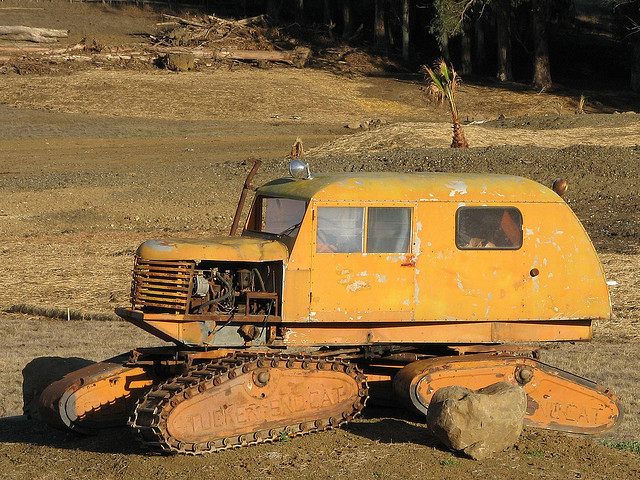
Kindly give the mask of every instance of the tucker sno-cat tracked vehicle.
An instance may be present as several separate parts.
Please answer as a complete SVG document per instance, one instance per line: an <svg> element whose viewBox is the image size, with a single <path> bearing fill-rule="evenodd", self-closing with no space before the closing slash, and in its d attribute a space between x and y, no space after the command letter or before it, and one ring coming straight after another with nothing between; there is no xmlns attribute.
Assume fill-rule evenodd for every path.
<svg viewBox="0 0 640 480"><path fill-rule="evenodd" d="M402 403L425 413L434 390L452 384L476 389L503 380L522 386L527 395L526 425L587 434L604 432L622 417L617 397L591 381L539 362L535 342L589 340L594 320L611 318L611 307L603 271L589 237L567 204L553 190L521 177L473 174L409 173L310 174L307 164L295 158L290 169L292 174L259 187L241 236L215 237L208 240L150 240L140 245L135 256L130 306L116 309L119 316L175 346L141 349L73 372L47 387L40 399L40 414L51 424L82 432L129 423L145 445L164 451L195 454L266 442L335 427L356 417L369 399Z"/></svg>

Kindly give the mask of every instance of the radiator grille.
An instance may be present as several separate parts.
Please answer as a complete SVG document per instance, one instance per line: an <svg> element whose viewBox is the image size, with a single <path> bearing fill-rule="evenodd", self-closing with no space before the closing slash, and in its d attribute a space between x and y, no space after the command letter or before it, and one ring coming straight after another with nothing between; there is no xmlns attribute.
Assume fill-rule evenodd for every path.
<svg viewBox="0 0 640 480"><path fill-rule="evenodd" d="M164 311L168 310L177 313L186 313L190 296L191 282L195 266L195 262L183 261L159 261L136 258L134 265L131 298L132 308L142 310L149 307L158 308Z"/></svg>

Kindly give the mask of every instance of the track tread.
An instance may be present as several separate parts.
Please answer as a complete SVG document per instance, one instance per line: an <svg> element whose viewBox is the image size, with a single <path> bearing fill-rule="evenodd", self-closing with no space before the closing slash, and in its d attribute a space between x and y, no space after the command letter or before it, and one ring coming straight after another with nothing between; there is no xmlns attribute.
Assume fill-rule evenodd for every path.
<svg viewBox="0 0 640 480"><path fill-rule="evenodd" d="M351 420L359 414L364 407L368 398L368 387L366 377L356 366L347 359L338 357L332 358L302 355L272 354L243 352L192 367L189 371L179 376L172 378L157 386L140 399L128 423L132 426L143 445L167 453L179 453L191 455L197 455L264 443L269 443L283 439L335 428ZM172 409L183 401L199 393L219 386L239 375L245 375L256 368L275 367L342 371L359 383L358 400L353 403L352 412L344 413L338 417L321 418L296 424L283 425L267 430L258 430L251 433L231 437L211 439L205 442L182 442L171 436L166 429L166 419Z"/></svg>

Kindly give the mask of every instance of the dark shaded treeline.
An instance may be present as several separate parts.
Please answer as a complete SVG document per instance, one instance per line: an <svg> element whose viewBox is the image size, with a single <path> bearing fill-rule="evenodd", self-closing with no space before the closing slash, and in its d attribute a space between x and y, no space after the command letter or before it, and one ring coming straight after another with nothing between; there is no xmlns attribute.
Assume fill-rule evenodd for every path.
<svg viewBox="0 0 640 480"><path fill-rule="evenodd" d="M640 0L282 0L188 0L208 12L240 16L268 14L272 22L285 25L297 24L306 35L364 45L379 53L401 58L410 65L431 64L440 57L452 63L462 75L492 76L499 81L516 81L528 83L539 89L550 88L554 81L580 88L593 88L605 80L608 87L640 89Z"/></svg>

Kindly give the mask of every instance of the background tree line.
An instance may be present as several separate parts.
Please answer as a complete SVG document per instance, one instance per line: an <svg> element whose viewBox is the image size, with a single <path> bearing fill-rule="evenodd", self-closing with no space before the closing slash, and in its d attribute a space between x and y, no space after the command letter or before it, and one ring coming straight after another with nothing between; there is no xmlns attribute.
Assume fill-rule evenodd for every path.
<svg viewBox="0 0 640 480"><path fill-rule="evenodd" d="M557 72L565 84L579 78L598 84L596 77L600 74L610 82L611 72L615 70L620 89L625 86L640 92L640 0L240 0L203 0L207 9L219 12L226 8L241 16L267 13L274 22L295 23L303 27L315 26L314 33L324 33L336 39L368 45L378 53L400 57L414 65L431 64L440 57L451 63L463 75L475 74L493 76L499 81L530 82L537 90L551 87Z"/></svg>

